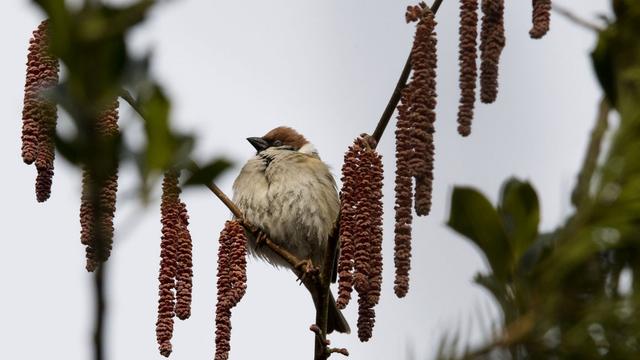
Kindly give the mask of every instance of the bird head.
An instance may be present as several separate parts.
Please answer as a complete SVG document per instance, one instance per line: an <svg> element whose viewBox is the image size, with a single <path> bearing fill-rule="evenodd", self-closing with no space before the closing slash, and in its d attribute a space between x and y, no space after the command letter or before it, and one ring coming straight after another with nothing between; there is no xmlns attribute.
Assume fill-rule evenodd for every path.
<svg viewBox="0 0 640 360"><path fill-rule="evenodd" d="M258 153L268 149L274 149L296 151L311 154L315 154L316 152L315 148L307 141L305 137L290 127L280 126L270 131L262 137L251 137L247 138L248 142L256 149Z"/></svg>

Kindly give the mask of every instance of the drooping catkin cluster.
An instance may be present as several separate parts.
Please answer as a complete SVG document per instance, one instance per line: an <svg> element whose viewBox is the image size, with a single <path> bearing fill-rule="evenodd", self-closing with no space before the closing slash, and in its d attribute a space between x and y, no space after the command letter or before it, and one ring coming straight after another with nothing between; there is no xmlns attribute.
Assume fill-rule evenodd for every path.
<svg viewBox="0 0 640 360"><path fill-rule="evenodd" d="M404 297L408 290L411 249L412 204L415 198L415 210L417 215L422 216L430 214L435 150L434 146L436 94L437 41L435 31L436 22L430 9L422 2L419 6L411 6L407 8L406 21L418 21L414 42L411 53L411 63L413 70L412 79L403 90L398 111L398 117L396 133L396 159L395 244L395 254L394 258L396 273L394 290L398 297ZM415 194L413 190L413 179L415 179Z"/></svg>
<svg viewBox="0 0 640 360"><path fill-rule="evenodd" d="M176 293L177 299L175 311L178 318L182 320L188 319L191 314L192 290L193 267L192 260L192 241L190 233L188 230L189 218L185 202L180 202L180 230L177 249L177 260L178 264L176 276Z"/></svg>
<svg viewBox="0 0 640 360"><path fill-rule="evenodd" d="M174 315L183 320L190 316L190 311L192 284L192 247L191 238L188 228L188 217L186 206L179 198L180 190L178 183L180 173L176 169L165 172L162 188L161 215L162 229L159 280L158 318L156 324L156 335L160 353L167 358L172 351L171 339L173 334Z"/></svg>
<svg viewBox="0 0 640 360"><path fill-rule="evenodd" d="M22 160L27 164L35 163L37 171L36 184L36 197L38 202L44 202L50 197L52 181L54 170L55 144L55 129L57 121L57 105L43 94L44 91L49 90L58 84L59 63L57 58L50 53L49 44L49 33L48 20L44 20L33 33L28 50L27 67L24 95L22 137Z"/></svg>
<svg viewBox="0 0 640 360"><path fill-rule="evenodd" d="M218 254L217 283L217 291L215 343L216 348L215 355L215 360L225 360L229 358L231 330L231 309L237 305L244 295L246 290L246 265L247 239L242 225L237 221L227 221L224 228L220 234Z"/></svg>
<svg viewBox="0 0 640 360"><path fill-rule="evenodd" d="M492 103L496 100L498 91L498 83L499 63L501 54L506 42L504 27L504 0L482 0L482 14L483 12L480 40L481 63L480 86L480 97L482 102L487 103Z"/></svg>
<svg viewBox="0 0 640 360"><path fill-rule="evenodd" d="M368 341L371 337L375 319L374 306L379 302L382 278L382 217L383 213L382 200L383 170L381 157L374 149L373 139L363 133L345 153L342 175L340 230L340 256L338 264L339 284L339 294L336 302L338 309L343 309L349 302L353 287L358 293L359 297L358 335L361 341Z"/></svg>
<svg viewBox="0 0 640 360"><path fill-rule="evenodd" d="M82 177L82 189L80 213L81 233L81 243L86 246L86 269L91 272L96 270L98 266L109 258L112 249L114 230L113 224L116 207L116 197L118 185L118 169L116 165L109 168L103 178L99 178L88 166L84 166ZM96 124L97 134L100 142L112 142L115 137L119 136L118 118L118 101L114 100L98 117Z"/></svg>
<svg viewBox="0 0 640 360"><path fill-rule="evenodd" d="M460 0L460 7L459 44L459 62L460 66L459 85L461 91L459 108L458 113L458 132L463 136L468 136L471 131L471 124L473 119L475 99L475 93L477 77L477 50L478 0Z"/></svg>
<svg viewBox="0 0 640 360"><path fill-rule="evenodd" d="M532 0L532 22L533 26L529 32L531 38L538 39L543 37L549 31L550 25L550 14L552 6L551 0Z"/></svg>

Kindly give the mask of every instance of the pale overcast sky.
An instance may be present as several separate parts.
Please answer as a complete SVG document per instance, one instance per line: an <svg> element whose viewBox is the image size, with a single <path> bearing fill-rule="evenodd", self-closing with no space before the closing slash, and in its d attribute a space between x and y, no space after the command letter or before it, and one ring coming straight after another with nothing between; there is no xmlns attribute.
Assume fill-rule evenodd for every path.
<svg viewBox="0 0 640 360"><path fill-rule="evenodd" d="M445 227L449 196L453 185L474 185L495 201L501 182L513 175L532 181L542 201L542 229L552 229L570 212L569 194L584 151L600 94L588 57L596 36L554 14L548 37L538 41L529 39L530 1L506 1L507 44L502 57L499 98L493 106L478 105L471 137L462 139L456 133L458 1L445 0L437 16L439 48L435 186L432 215L415 220L411 288L407 298L399 300L393 294L393 127L389 128L379 146L385 165L385 262L383 290L372 341L359 343L356 334L331 336L332 345L350 349L352 359L430 358L443 334L461 327L474 344L489 335L480 322L500 318L490 297L471 281L476 272L485 270L483 259L472 245ZM130 38L130 45L137 55L153 49L153 72L173 99L175 127L198 134L197 156L202 159L220 154L237 163L218 183L228 194L240 166L254 151L244 138L261 135L282 123L296 128L312 141L338 177L344 150L359 133L372 131L393 89L410 48L414 27L404 23L405 1L240 1L182 0L158 6ZM80 174L63 161L57 161L52 198L45 204L36 204L33 188L35 169L21 164L20 141L22 94L28 38L43 15L28 0L12 0L0 14L2 41L0 100L0 160L6 177L0 193L5 205L0 208L4 238L0 247L0 271L5 284L0 302L0 341L3 359L63 358L67 360L91 359L92 302L91 277L84 270L84 247L80 244L78 219ZM155 339L160 227L157 199L146 209L124 196L131 191L136 176L131 168L124 168L121 177L114 253L109 261L107 359L160 359ZM234 312L231 359L301 359L311 357L314 336L307 330L314 318L311 299L290 274L252 259L248 269L248 292ZM205 188L187 190L183 197L189 207L194 248L194 300L191 320L175 324L173 360L213 359L217 237L229 213ZM558 1L588 19L609 11L608 1L604 0ZM353 303L345 312L353 330L356 326L357 310ZM123 123L133 125L132 112L122 104Z"/></svg>

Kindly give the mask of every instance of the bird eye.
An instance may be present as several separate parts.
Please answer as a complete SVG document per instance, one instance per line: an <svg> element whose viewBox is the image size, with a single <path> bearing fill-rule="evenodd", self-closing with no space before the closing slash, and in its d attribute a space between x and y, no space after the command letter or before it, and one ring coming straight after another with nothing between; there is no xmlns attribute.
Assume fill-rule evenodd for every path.
<svg viewBox="0 0 640 360"><path fill-rule="evenodd" d="M274 146L278 147L282 145L282 141L280 140L276 140L273 142L273 146Z"/></svg>

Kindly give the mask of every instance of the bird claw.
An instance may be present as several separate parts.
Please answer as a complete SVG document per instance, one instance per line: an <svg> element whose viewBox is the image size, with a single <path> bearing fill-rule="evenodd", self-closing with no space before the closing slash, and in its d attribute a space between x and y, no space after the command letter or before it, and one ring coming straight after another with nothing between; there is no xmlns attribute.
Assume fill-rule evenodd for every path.
<svg viewBox="0 0 640 360"><path fill-rule="evenodd" d="M237 220L241 225L247 229L256 236L256 246L259 247L265 244L268 237L267 236L261 229L252 224L244 218L242 218Z"/></svg>
<svg viewBox="0 0 640 360"><path fill-rule="evenodd" d="M298 279L302 284L306 278L307 275L314 275L319 274L319 268L314 266L311 260L309 259L304 259L306 260L302 260L297 264L295 265L295 269L299 271L300 271L300 276L299 274Z"/></svg>
<svg viewBox="0 0 640 360"><path fill-rule="evenodd" d="M256 243L256 247L259 248L263 246L266 242L267 238L267 236L262 230L258 230L257 232Z"/></svg>

